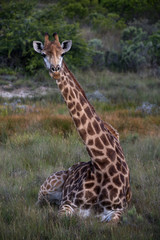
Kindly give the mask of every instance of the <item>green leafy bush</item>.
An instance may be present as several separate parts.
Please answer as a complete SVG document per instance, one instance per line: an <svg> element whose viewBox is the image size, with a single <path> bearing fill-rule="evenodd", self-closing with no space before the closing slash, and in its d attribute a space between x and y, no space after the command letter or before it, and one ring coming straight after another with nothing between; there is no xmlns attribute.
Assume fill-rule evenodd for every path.
<svg viewBox="0 0 160 240"><path fill-rule="evenodd" d="M104 32L106 32L110 30L117 29L124 29L126 26L124 19L120 18L118 14L114 13L108 13L107 16L106 16L101 13L94 12L89 15L89 19L90 23L93 27L93 29L99 32L104 34Z"/></svg>
<svg viewBox="0 0 160 240"><path fill-rule="evenodd" d="M160 30L156 32L149 37L149 39L152 43L152 47L150 51L150 52L152 59L152 64L156 65L154 64L156 64L160 65Z"/></svg>
<svg viewBox="0 0 160 240"><path fill-rule="evenodd" d="M146 67L153 67L153 58L154 60L154 64L159 64L160 56L159 52L160 44L160 37L159 32L150 36L149 36L147 32L142 30L142 28L137 28L133 26L131 26L123 30L121 44L119 52L113 51L108 51L106 54L106 65L112 69L116 69L126 71L136 71L134 72L141 70Z"/></svg>
<svg viewBox="0 0 160 240"><path fill-rule="evenodd" d="M47 32L52 36L53 32L57 32L60 37L61 42L66 39L72 39L73 43L72 51L67 54L65 58L68 63L72 66L73 65L76 67L84 67L91 64L91 57L89 57L90 50L87 44L83 38L78 34L79 30L79 25L74 23L75 24L70 24L65 21L63 9L60 8L58 4L54 4L48 5L44 8L37 8L37 1L31 1L23 0L21 1L12 1L8 3L2 3L2 9L0 15L1 22L0 27L1 42L0 46L1 58L1 66L7 65L16 68L20 68L30 73L34 73L36 69L43 67L43 60L34 51L32 45L33 40L38 40L43 42L44 38L44 33Z"/></svg>
<svg viewBox="0 0 160 240"><path fill-rule="evenodd" d="M128 0L130 1L122 0L102 0L101 3L101 4L104 8L108 9L109 12L113 12L118 14L122 17L123 17L127 20L132 20L136 18L148 18L152 20L152 21L156 21L159 20L160 2L156 0Z"/></svg>
<svg viewBox="0 0 160 240"><path fill-rule="evenodd" d="M89 41L89 45L91 49L92 53L91 52L92 58L92 65L93 67L98 69L101 70L104 68L105 61L104 52L103 48L104 48L101 40L99 39L93 39Z"/></svg>

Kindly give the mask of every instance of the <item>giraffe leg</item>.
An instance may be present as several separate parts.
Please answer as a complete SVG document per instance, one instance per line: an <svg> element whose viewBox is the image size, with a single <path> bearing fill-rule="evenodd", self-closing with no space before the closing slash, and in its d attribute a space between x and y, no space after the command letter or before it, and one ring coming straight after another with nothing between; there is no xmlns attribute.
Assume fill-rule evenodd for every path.
<svg viewBox="0 0 160 240"><path fill-rule="evenodd" d="M120 220L120 219L122 212L121 210L117 211L113 210L109 210L108 212L107 210L107 214L103 214L99 217L101 217L101 222L106 222L110 224L117 224Z"/></svg>
<svg viewBox="0 0 160 240"><path fill-rule="evenodd" d="M41 206L46 203L50 204L54 203L60 205L62 196L62 189L65 181L68 175L68 171L59 171L61 172L57 172L48 177L45 181L41 186L39 191L37 204Z"/></svg>
<svg viewBox="0 0 160 240"><path fill-rule="evenodd" d="M71 216L76 212L77 206L70 201L67 201L61 205L58 213L59 216L65 216L63 215L67 216Z"/></svg>

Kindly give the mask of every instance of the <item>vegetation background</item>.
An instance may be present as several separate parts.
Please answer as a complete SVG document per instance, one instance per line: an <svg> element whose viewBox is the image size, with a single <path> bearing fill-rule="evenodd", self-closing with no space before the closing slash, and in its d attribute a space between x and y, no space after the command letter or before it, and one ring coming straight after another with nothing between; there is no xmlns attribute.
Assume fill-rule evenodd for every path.
<svg viewBox="0 0 160 240"><path fill-rule="evenodd" d="M28 0L2 1L0 5L0 141L0 238L5 240L14 239L68 239L151 239L155 240L160 238L160 196L159 192L160 180L160 61L160 2L156 0L82 0L61 0L57 1L49 0ZM57 214L57 208L48 206L40 209L35 205L40 185L52 173L59 170L66 169L78 161L88 161L89 158L76 132L73 124L54 81L50 77L44 67L43 60L34 51L32 45L33 40L44 41L44 32L48 32L51 38L54 31L58 33L61 41L72 38L73 44L72 49L65 57L66 62L84 89L99 115L114 126L120 132L120 139L131 173L131 184L133 196L129 210L125 213L119 225L113 228L104 223L100 223L92 217L86 220L75 217L58 219ZM26 97L14 94L23 90L27 91ZM10 98L4 98L3 93L7 93Z"/></svg>

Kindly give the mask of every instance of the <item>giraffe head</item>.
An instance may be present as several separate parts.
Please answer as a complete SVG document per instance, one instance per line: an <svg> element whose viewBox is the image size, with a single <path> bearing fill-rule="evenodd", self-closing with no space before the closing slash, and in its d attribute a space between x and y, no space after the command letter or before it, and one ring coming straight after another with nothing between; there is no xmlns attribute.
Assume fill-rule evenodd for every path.
<svg viewBox="0 0 160 240"><path fill-rule="evenodd" d="M59 79L60 77L60 73L62 65L63 59L64 54L69 51L72 45L72 41L70 40L63 41L60 45L58 34L56 33L53 34L54 40L55 41L51 41L50 42L48 33L45 34L44 45L39 41L33 41L33 47L36 52L40 53L43 58L47 69L49 69L50 76L56 79Z"/></svg>

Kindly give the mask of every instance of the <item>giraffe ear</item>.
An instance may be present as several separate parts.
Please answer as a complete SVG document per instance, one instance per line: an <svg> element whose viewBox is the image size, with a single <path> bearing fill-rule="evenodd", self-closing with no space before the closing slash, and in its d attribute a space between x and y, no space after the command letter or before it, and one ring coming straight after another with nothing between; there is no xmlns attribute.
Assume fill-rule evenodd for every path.
<svg viewBox="0 0 160 240"><path fill-rule="evenodd" d="M61 46L64 51L64 53L68 52L71 48L72 44L72 40L66 40L62 42Z"/></svg>
<svg viewBox="0 0 160 240"><path fill-rule="evenodd" d="M43 46L42 42L38 41L33 41L33 47L36 52L41 53L41 51L42 51L44 46Z"/></svg>

